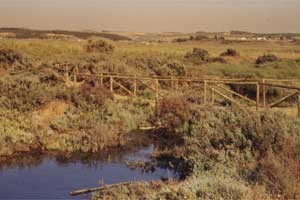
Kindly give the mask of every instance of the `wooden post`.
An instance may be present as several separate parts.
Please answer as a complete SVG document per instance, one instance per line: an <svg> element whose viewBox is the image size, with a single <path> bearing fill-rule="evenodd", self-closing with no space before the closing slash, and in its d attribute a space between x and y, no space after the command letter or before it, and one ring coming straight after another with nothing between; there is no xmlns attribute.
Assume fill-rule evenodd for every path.
<svg viewBox="0 0 300 200"><path fill-rule="evenodd" d="M179 87L179 81L180 80L176 79L175 86L175 90L178 91Z"/></svg>
<svg viewBox="0 0 300 200"><path fill-rule="evenodd" d="M113 78L114 77L110 76L110 91L113 92Z"/></svg>
<svg viewBox="0 0 300 200"><path fill-rule="evenodd" d="M133 87L135 88L133 88L134 90L133 94L134 92L134 96L137 96L137 77L135 74L134 83Z"/></svg>
<svg viewBox="0 0 300 200"><path fill-rule="evenodd" d="M257 84L256 99L256 110L258 111L259 110L260 96L260 86L258 82Z"/></svg>
<svg viewBox="0 0 300 200"><path fill-rule="evenodd" d="M297 96L298 96L298 100L297 104L298 110L298 117L300 117L300 89L299 92Z"/></svg>
<svg viewBox="0 0 300 200"><path fill-rule="evenodd" d="M76 81L77 83L77 79L78 69L75 65L74 70L74 79L73 77L75 83Z"/></svg>
<svg viewBox="0 0 300 200"><path fill-rule="evenodd" d="M159 94L159 90L158 92L159 88L159 83L158 79L155 79L155 83L156 97L156 101L158 104Z"/></svg>
<svg viewBox="0 0 300 200"><path fill-rule="evenodd" d="M262 89L263 91L263 107L266 108L266 87L264 84ZM262 83L265 84L265 79L262 79Z"/></svg>
<svg viewBox="0 0 300 200"><path fill-rule="evenodd" d="M214 90L211 90L212 94L211 92L212 97L211 95L211 100L212 106L214 104L215 100L215 94Z"/></svg>
<svg viewBox="0 0 300 200"><path fill-rule="evenodd" d="M204 104L206 104L207 100L207 82L205 79L204 84Z"/></svg>
<svg viewBox="0 0 300 200"><path fill-rule="evenodd" d="M103 86L103 73L101 71L100 78L100 85Z"/></svg>
<svg viewBox="0 0 300 200"><path fill-rule="evenodd" d="M68 64L65 64L65 77L66 81L69 81L69 70L68 72L69 68L68 70Z"/></svg>

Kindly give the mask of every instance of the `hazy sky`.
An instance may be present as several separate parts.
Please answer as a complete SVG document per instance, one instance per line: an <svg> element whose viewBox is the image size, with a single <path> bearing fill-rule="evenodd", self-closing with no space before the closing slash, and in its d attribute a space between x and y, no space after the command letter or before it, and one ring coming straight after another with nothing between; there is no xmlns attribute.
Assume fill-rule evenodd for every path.
<svg viewBox="0 0 300 200"><path fill-rule="evenodd" d="M300 32L300 0L0 0L0 27L25 27L43 29L95 30L111 30L134 31L158 32L167 31L179 31L183 32L200 31L217 31L242 30L256 32Z"/></svg>

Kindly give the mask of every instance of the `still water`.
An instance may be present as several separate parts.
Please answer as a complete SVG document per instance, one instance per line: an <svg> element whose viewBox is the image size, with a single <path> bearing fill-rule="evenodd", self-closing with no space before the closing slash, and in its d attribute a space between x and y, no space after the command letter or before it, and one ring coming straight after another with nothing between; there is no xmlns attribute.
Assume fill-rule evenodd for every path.
<svg viewBox="0 0 300 200"><path fill-rule="evenodd" d="M105 184L109 184L127 181L156 180L162 178L168 178L176 176L173 173L166 169L159 168L152 172L145 173L140 169L133 170L128 167L127 162L137 160L149 160L154 147L151 145L137 150L128 152L120 150L111 154L101 155L97 155L87 159L79 159L75 158L66 160L55 157L40 157L36 159L34 158L23 158L21 162L17 161L0 169L0 199L6 200L13 199L87 199L87 196L72 197L68 195L69 192L77 189L81 189L99 186L99 181L102 180Z"/></svg>

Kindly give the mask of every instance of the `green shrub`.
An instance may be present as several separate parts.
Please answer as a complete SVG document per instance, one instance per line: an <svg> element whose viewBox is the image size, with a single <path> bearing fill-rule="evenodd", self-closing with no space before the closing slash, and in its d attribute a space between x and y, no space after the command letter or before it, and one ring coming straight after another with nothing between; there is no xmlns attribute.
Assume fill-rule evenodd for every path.
<svg viewBox="0 0 300 200"><path fill-rule="evenodd" d="M279 61L279 58L276 56L272 54L266 54L262 56L259 56L256 61L256 64L261 65L259 64L264 64L266 63Z"/></svg>
<svg viewBox="0 0 300 200"><path fill-rule="evenodd" d="M226 60L224 58L220 57L213 57L209 59L209 62L217 63L215 62L222 63L226 63Z"/></svg>
<svg viewBox="0 0 300 200"><path fill-rule="evenodd" d="M0 158L3 156L11 156L15 153L18 152L22 153L26 152L30 152L32 147L38 148L39 145L36 138L35 133L37 131L37 127L31 118L17 111L13 110L7 110L0 107Z"/></svg>
<svg viewBox="0 0 300 200"><path fill-rule="evenodd" d="M173 42L182 43L182 42L186 42L190 40L189 38L177 38L173 40Z"/></svg>
<svg viewBox="0 0 300 200"><path fill-rule="evenodd" d="M184 131L187 123L191 134L181 134L185 141L182 149L186 152L178 154L183 156L185 164L190 166L192 170L192 174L214 173L221 167L221 174L234 174L238 172L241 179L246 182L257 184L267 185L270 194L282 194L286 198L297 198L299 193L297 188L300 186L299 161L300 153L299 149L300 141L300 120L287 117L280 113L272 112L250 113L236 109L226 109L207 107L196 107L190 106L185 108L185 120L174 120L174 117L167 112L162 113L161 118L167 117L168 120L163 121L174 131L179 130ZM228 196L231 192L227 188L224 192ZM173 115L177 113L175 109L171 109ZM236 193L241 199L241 194ZM182 107L178 106L179 110Z"/></svg>
<svg viewBox="0 0 300 200"><path fill-rule="evenodd" d="M23 59L22 55L21 54L14 51L10 49L6 49L0 48L0 63L2 63L10 65L14 64L18 62L21 63Z"/></svg>
<svg viewBox="0 0 300 200"><path fill-rule="evenodd" d="M209 60L210 55L209 55L208 51L200 48L194 48L192 52L188 52L185 56L186 59L196 59L201 62L208 62Z"/></svg>
<svg viewBox="0 0 300 200"><path fill-rule="evenodd" d="M180 133L184 132L185 127L181 125L186 124L189 117L189 112L188 103L183 97L179 97L175 96L173 97L167 97L160 100L159 104L158 109L156 112L156 120L159 120L156 123L162 124L163 127L167 127L169 133Z"/></svg>
<svg viewBox="0 0 300 200"><path fill-rule="evenodd" d="M237 57L241 55L234 49L227 49L227 51L220 54L220 56L226 56Z"/></svg>
<svg viewBox="0 0 300 200"><path fill-rule="evenodd" d="M185 58L197 64L213 63L215 62L226 63L226 61L221 57L210 57L209 52L205 50L200 48L194 48L192 52L188 52L185 56Z"/></svg>
<svg viewBox="0 0 300 200"><path fill-rule="evenodd" d="M107 41L98 39L99 40L95 40L91 39L87 41L89 42L88 43L86 48L87 50L87 52L91 52L106 53L112 53L114 51L114 47L113 45L108 43Z"/></svg>
<svg viewBox="0 0 300 200"><path fill-rule="evenodd" d="M27 77L25 76L21 77L17 76L5 76L0 79L0 91L2 95L0 99L0 106L4 107L8 109L15 109L21 112L32 111L36 109L55 98L56 94L64 88L63 85L57 86L50 85L46 84L42 84L37 76L29 75Z"/></svg>

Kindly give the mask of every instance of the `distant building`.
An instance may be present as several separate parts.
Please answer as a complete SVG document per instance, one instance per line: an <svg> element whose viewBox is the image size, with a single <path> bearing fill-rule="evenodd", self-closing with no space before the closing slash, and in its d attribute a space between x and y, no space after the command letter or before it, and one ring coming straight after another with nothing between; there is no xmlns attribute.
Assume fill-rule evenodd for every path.
<svg viewBox="0 0 300 200"><path fill-rule="evenodd" d="M265 37L257 37L256 40L259 41L264 41L268 39Z"/></svg>
<svg viewBox="0 0 300 200"><path fill-rule="evenodd" d="M16 36L16 34L11 32L1 32L0 34L0 38L15 38Z"/></svg>

